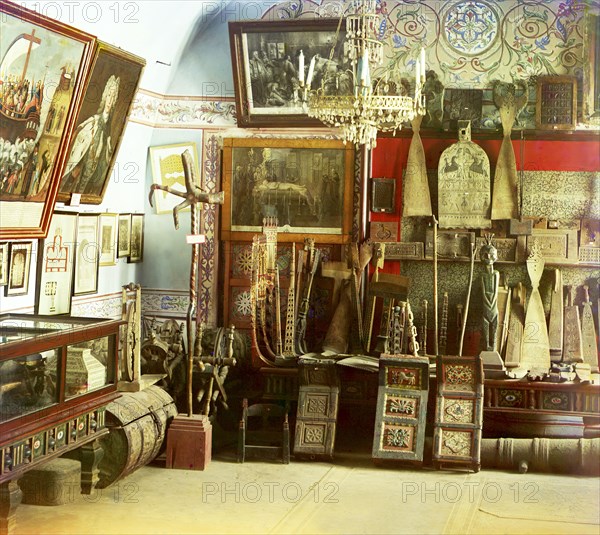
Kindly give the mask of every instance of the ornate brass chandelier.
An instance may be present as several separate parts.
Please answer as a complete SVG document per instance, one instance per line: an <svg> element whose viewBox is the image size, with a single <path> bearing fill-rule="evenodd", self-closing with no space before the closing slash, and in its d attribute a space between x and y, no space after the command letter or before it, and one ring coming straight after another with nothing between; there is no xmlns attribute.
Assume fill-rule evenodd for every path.
<svg viewBox="0 0 600 535"><path fill-rule="evenodd" d="M410 96L406 81L401 82L398 77L383 66L383 42L377 39L378 16L375 8L376 0L356 0L353 14L346 16L346 41L343 48L348 69L325 73L318 89L310 90L315 67L315 56L311 60L305 82L304 77L304 55L300 53L300 86L304 89L303 101L309 116L316 118L328 126L340 128L344 142L349 141L370 149L376 147L377 132L390 132L400 130L403 123L410 121L417 115L425 115L425 101L421 90L425 79L425 54L423 48L416 62L416 71L414 97ZM352 84L341 84L339 79L345 75ZM331 63L335 47L335 42L330 55ZM346 95L341 91L342 85L347 91ZM341 25L341 16L336 39Z"/></svg>

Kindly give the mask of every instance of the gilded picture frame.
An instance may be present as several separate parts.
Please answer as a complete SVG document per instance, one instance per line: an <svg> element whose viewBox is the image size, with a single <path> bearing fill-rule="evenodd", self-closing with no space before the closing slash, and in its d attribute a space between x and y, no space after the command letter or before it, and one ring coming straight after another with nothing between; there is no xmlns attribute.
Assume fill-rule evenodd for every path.
<svg viewBox="0 0 600 535"><path fill-rule="evenodd" d="M58 201L69 202L73 194L79 194L81 204L100 204L106 191L130 114L145 65L146 60L98 40L94 55L93 62L86 81L83 99L75 124L68 151L68 156L62 176L58 194Z"/></svg>
<svg viewBox="0 0 600 535"><path fill-rule="evenodd" d="M229 138L223 141L223 187L225 199L222 207L221 238L227 240L251 240L254 234L261 232L264 217L275 217L278 222L278 240L282 242L302 242L307 235L322 243L348 243L351 237L354 165L354 146L338 140Z"/></svg>
<svg viewBox="0 0 600 535"><path fill-rule="evenodd" d="M319 120L308 117L306 109L302 104L302 89L299 84L300 50L304 58L304 80L308 78L311 60L315 58L311 88L316 89L322 87L330 94L351 92L351 87L346 87L349 58L344 54L345 22L334 19L304 19L300 20L229 21L229 33L238 123L239 127L262 127L277 126L286 128L296 126L324 126ZM330 58L332 47L335 51Z"/></svg>
<svg viewBox="0 0 600 535"><path fill-rule="evenodd" d="M71 301L73 278L74 257L76 245L77 214L73 212L55 212L52 219L47 238L41 242L41 250L38 256L38 279L36 287L36 305L35 314L54 315L69 314L71 309Z"/></svg>
<svg viewBox="0 0 600 535"><path fill-rule="evenodd" d="M159 146L149 147L149 154L151 165L153 183L164 186L186 193L185 179L181 155L188 150L192 156L196 176L200 176L198 165L198 157L197 144L193 142L182 143ZM181 202L180 198L162 190L155 190L153 196L153 203L157 214L161 214L172 213L173 208ZM181 211L190 211L189 206Z"/></svg>
<svg viewBox="0 0 600 535"><path fill-rule="evenodd" d="M79 214L77 222L74 273L73 290L73 296L97 293L98 288L99 250L98 236L99 234L99 216L96 214Z"/></svg>
<svg viewBox="0 0 600 535"><path fill-rule="evenodd" d="M11 242L10 248L8 278L8 282L5 288L5 296L26 295L29 291L29 283L31 260L33 246L33 242Z"/></svg>
<svg viewBox="0 0 600 535"><path fill-rule="evenodd" d="M60 181L66 161L66 150L81 101L83 84L88 71L95 44L93 36L10 2L1 2L0 9L2 28L0 35L0 50L5 51L0 61L1 84L4 88L0 104L0 136L3 140L3 149L0 153L0 239L42 238L46 236L51 220Z"/></svg>

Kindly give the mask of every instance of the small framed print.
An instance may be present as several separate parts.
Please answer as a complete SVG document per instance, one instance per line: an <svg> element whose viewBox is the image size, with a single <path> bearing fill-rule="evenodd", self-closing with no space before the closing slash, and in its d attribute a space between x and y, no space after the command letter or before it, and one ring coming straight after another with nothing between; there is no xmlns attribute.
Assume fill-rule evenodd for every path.
<svg viewBox="0 0 600 535"><path fill-rule="evenodd" d="M8 283L5 290L6 296L23 295L28 293L29 285L29 278L32 248L32 242L18 242L11 244L10 249Z"/></svg>
<svg viewBox="0 0 600 535"><path fill-rule="evenodd" d="M8 282L8 265L9 251L8 242L2 242L0 245L0 286L6 285Z"/></svg>
<svg viewBox="0 0 600 535"><path fill-rule="evenodd" d="M100 253L99 266L107 266L116 265L117 237L117 213L104 213L100 215L99 222L99 239L98 237Z"/></svg>
<svg viewBox="0 0 600 535"><path fill-rule="evenodd" d="M144 227L144 214L132 214L131 217L130 250L128 261L130 263L135 263L143 261Z"/></svg>
<svg viewBox="0 0 600 535"><path fill-rule="evenodd" d="M98 242L98 231L99 217L95 214L80 214L77 221L77 233L76 240L75 255L73 295L81 295L95 293L97 292L98 284L99 251Z"/></svg>
<svg viewBox="0 0 600 535"><path fill-rule="evenodd" d="M48 236L42 243L38 271L39 272L36 301L36 314L53 315L66 314L70 313L73 274L74 256L76 241L77 213L60 213L54 212L51 222Z"/></svg>
<svg viewBox="0 0 600 535"><path fill-rule="evenodd" d="M118 241L117 256L120 258L129 256L131 247L131 214L118 214Z"/></svg>

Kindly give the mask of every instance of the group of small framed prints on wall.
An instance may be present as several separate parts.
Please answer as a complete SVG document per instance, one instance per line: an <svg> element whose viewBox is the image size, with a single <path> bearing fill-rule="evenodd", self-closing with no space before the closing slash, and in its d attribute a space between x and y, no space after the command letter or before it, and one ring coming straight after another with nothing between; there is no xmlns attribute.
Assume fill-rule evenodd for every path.
<svg viewBox="0 0 600 535"><path fill-rule="evenodd" d="M118 258L126 257L129 263L141 262L143 257L144 230L144 215L107 213L99 214L79 214L71 212L54 212L47 237L39 241L39 248L35 250L38 242L0 242L0 286L5 285L5 296L23 295L29 292L29 273L32 254L37 255L38 273L36 289L36 313L48 315L69 314L71 307L71 296L97 293L99 266L115 265Z"/></svg>

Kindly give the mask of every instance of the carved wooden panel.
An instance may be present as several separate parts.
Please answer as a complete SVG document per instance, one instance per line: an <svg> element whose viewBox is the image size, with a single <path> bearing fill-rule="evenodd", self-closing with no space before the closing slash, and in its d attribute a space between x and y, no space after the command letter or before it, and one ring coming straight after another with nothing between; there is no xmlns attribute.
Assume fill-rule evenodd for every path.
<svg viewBox="0 0 600 535"><path fill-rule="evenodd" d="M385 260L420 260L424 258L424 244L421 242L399 242L395 243L385 242Z"/></svg>
<svg viewBox="0 0 600 535"><path fill-rule="evenodd" d="M330 359L301 359L298 366L299 382L298 406L294 444L294 456L329 459L333 458L339 399L339 378L335 362Z"/></svg>
<svg viewBox="0 0 600 535"><path fill-rule="evenodd" d="M471 141L470 126L467 121L461 121L459 129L459 141L444 150L441 155L438 166L438 211L440 228L491 228L490 214L491 201L490 170L489 158L482 148Z"/></svg>
<svg viewBox="0 0 600 535"><path fill-rule="evenodd" d="M398 238L398 222L370 222L370 231L369 236L372 241L381 242L396 242Z"/></svg>
<svg viewBox="0 0 600 535"><path fill-rule="evenodd" d="M380 358L378 395L375 428L372 455L373 459L384 459L402 461L418 464L422 463L426 421L429 378L429 357L416 357L408 355L398 355L382 354Z"/></svg>
<svg viewBox="0 0 600 535"><path fill-rule="evenodd" d="M438 248L438 258L455 259L462 259L466 260L470 259L471 251L471 243L475 243L475 232L460 231L440 230L438 234L437 244ZM426 229L425 258L429 259L433 258L433 229Z"/></svg>
<svg viewBox="0 0 600 535"><path fill-rule="evenodd" d="M459 357L437 356L437 389L436 412L434 426L434 445L433 456L434 466L439 469L468 469L477 472L480 467L480 450L483 416L483 369L480 357Z"/></svg>
<svg viewBox="0 0 600 535"><path fill-rule="evenodd" d="M578 253L578 234L576 230L546 229L547 230L533 229L533 234L527 237L527 249L531 250L534 245L539 246L541 255L546 263L577 263Z"/></svg>

